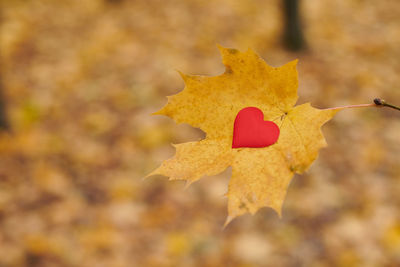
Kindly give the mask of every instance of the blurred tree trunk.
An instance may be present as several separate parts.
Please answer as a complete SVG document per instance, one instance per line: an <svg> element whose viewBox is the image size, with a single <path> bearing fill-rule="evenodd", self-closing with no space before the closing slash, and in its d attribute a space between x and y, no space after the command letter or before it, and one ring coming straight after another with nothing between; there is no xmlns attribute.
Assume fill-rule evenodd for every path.
<svg viewBox="0 0 400 267"><path fill-rule="evenodd" d="M284 44L287 49L294 51L299 51L305 47L305 43L302 31L300 18L299 5L299 0L284 0L284 7L283 5L284 13L285 24L284 37Z"/></svg>
<svg viewBox="0 0 400 267"><path fill-rule="evenodd" d="M1 72L0 75L0 130L8 130L9 128L9 126L6 114L5 102L4 97L2 93L3 93L3 89L1 81Z"/></svg>
<svg viewBox="0 0 400 267"><path fill-rule="evenodd" d="M1 52L0 54L0 130L8 130L9 128L9 126L6 114L5 99L4 100L3 90L2 75L1 56Z"/></svg>
<svg viewBox="0 0 400 267"><path fill-rule="evenodd" d="M1 62L2 58L1 55L1 50L0 53L0 130L8 130L9 128L9 126L6 114L5 100L4 97L3 92L2 73L2 66ZM4 3L0 2L0 30L3 22L2 5Z"/></svg>

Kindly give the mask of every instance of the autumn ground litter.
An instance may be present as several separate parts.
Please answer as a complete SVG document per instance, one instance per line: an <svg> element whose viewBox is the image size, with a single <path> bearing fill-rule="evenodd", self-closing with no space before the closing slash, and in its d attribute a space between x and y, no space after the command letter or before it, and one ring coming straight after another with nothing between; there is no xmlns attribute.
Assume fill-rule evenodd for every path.
<svg viewBox="0 0 400 267"><path fill-rule="evenodd" d="M298 59L298 108L308 102L317 109L371 102L376 96L399 105L400 101L400 34L400 1L374 1L340 0L302 1L302 19L307 48L302 52L287 52L282 45L283 22L280 1L217 0L213 1L178 1L78 0L64 1L2 0L0 37L1 65L0 80L11 131L0 133L0 266L290 266L395 266L400 264L400 136L399 111L370 108L341 111L322 127L328 146L323 148L310 168L300 175L294 175L288 187L280 218L272 208L261 208L254 216L244 215L236 218L223 230L229 200L225 197L231 176L238 177L237 169L229 167L221 174L203 177L186 189L183 181L170 181L162 176L141 179L176 154L172 144L197 144L214 132L206 127L199 130L186 124L178 124L164 116L150 116L167 103L165 96L178 94L185 85L176 69L188 75L217 77L225 72L217 46L232 47L245 52L249 47L274 68ZM253 165L251 171L257 172L262 165ZM206 168L203 174L211 174L214 170ZM286 104L292 107L296 101L292 100ZM220 134L233 134L222 130Z"/></svg>

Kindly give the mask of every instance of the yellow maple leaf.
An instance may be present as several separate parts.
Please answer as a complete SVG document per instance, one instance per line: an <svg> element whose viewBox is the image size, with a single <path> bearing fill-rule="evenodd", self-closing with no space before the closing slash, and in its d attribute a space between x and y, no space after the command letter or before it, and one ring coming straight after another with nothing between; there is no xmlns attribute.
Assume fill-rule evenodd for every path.
<svg viewBox="0 0 400 267"><path fill-rule="evenodd" d="M185 84L184 90L177 94L168 97L168 103L157 114L169 116L178 123L187 123L204 131L207 135L204 140L174 145L176 152L174 157L163 162L161 166L148 176L158 174L167 176L172 180L187 180L189 184L205 175L209 176L218 174L232 165L232 177L229 183L228 194L228 215L226 224L236 217L248 212L253 214L262 207L271 207L280 215L287 188L294 174L304 172L317 157L319 149L327 144L320 129L323 124L334 116L338 110L329 109L323 110L314 108L308 103L294 107L297 100L298 75L296 68L297 60L277 68L269 66L251 49L245 52L219 47L226 70L222 75L212 77L181 74ZM233 128L235 118L239 111L247 107L258 107L264 114L264 120L276 123L280 129L279 139L275 144L261 148L232 148Z"/></svg>

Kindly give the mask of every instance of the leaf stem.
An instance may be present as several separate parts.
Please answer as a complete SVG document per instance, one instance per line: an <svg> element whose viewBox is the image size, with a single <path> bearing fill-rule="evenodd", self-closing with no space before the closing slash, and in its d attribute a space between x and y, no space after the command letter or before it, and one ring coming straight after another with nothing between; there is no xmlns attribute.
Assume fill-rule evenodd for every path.
<svg viewBox="0 0 400 267"><path fill-rule="evenodd" d="M324 109L327 110L333 110L337 109L354 108L370 107L374 107L378 105L374 104L359 104L357 105L350 105L337 107L329 108Z"/></svg>
<svg viewBox="0 0 400 267"><path fill-rule="evenodd" d="M373 107L389 107L400 111L400 107L387 103L383 100L378 98L376 98L372 101L375 103L367 104L350 105L337 107L329 108L324 109L327 110L344 109L347 108L354 108Z"/></svg>

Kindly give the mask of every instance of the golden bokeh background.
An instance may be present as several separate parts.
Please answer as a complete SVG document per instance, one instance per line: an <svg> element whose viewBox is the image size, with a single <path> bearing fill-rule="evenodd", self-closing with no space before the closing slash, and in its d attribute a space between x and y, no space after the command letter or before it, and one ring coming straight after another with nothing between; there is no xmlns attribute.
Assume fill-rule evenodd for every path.
<svg viewBox="0 0 400 267"><path fill-rule="evenodd" d="M301 1L301 20L307 48L292 53L281 45L285 23L280 0L64 0L1 0L0 65L1 98L4 103L9 128L0 132L0 266L108 266L396 266L400 265L400 112L389 109L366 108L342 111L322 129L330 146L322 150L319 157L306 174L294 177L284 204L282 220L270 209L262 209L254 216L246 215L235 220L225 229L221 229L227 215L225 194L230 175L230 169L215 177L205 177L185 190L183 181L170 182L164 177L142 178L175 153L171 144L203 139L203 132L186 125L177 125L169 118L149 115L166 104L166 97L183 89L183 84L176 70L191 74L218 75L224 71L216 44L243 50L251 47L271 65L278 66L299 57L299 103L312 102L313 106L321 108L352 104L370 103L375 96L400 105L400 1L340 0Z"/></svg>

